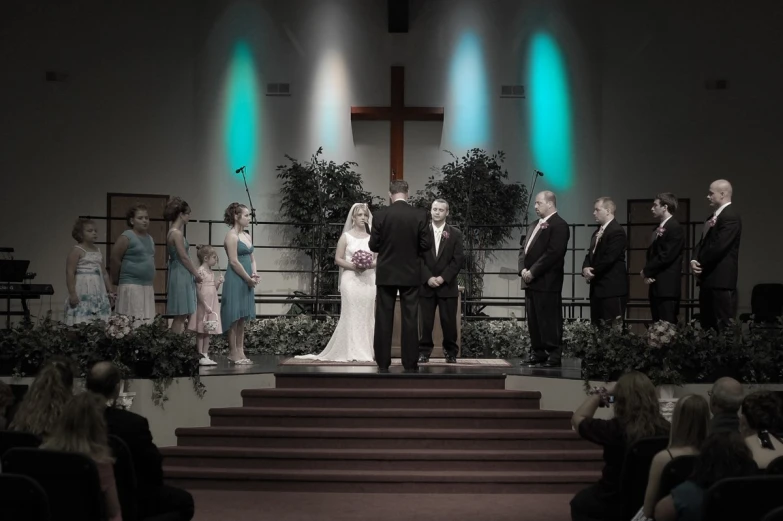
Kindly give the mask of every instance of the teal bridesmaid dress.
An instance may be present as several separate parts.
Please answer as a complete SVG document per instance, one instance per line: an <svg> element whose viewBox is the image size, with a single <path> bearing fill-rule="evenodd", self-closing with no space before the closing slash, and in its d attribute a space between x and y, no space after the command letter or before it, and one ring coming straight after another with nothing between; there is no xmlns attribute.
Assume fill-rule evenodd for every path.
<svg viewBox="0 0 783 521"><path fill-rule="evenodd" d="M169 258L167 292L167 304L166 313L173 316L190 315L195 312L197 303L196 294L196 287L193 275L185 268L180 259L175 244L167 244L167 250ZM189 243L185 237L184 242L185 250L188 251L189 247Z"/></svg>
<svg viewBox="0 0 783 521"><path fill-rule="evenodd" d="M239 276L229 264L224 279L221 302L221 320L224 332L236 321L243 318L248 319L255 318L256 314L254 288L249 287L245 281ZM239 240L237 247L237 259L248 275L253 275L251 262L254 249Z"/></svg>

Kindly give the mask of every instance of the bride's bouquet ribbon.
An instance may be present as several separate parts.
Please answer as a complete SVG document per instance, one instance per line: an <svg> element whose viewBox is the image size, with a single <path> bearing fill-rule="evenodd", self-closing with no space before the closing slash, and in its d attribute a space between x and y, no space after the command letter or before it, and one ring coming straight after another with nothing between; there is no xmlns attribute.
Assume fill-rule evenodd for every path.
<svg viewBox="0 0 783 521"><path fill-rule="evenodd" d="M351 261L357 268L362 269L367 269L371 268L373 261L373 254L369 252L362 250L358 250L351 256Z"/></svg>

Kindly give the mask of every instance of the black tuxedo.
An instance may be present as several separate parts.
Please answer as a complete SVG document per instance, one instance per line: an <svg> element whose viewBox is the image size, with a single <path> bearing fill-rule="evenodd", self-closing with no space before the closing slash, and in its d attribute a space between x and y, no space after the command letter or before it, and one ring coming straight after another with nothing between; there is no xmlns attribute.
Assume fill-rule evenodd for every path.
<svg viewBox="0 0 783 521"><path fill-rule="evenodd" d="M584 260L582 270L589 267L593 268L594 277L590 282L590 296L591 318L592 323L597 325L604 321L614 321L618 316L624 319L628 293L628 277L625 256L627 245L627 238L625 232L616 219L612 219L605 227L602 237L598 241L597 237L600 227L594 233L591 239L590 248Z"/></svg>
<svg viewBox="0 0 783 521"><path fill-rule="evenodd" d="M431 233L428 229L426 210L410 206L407 202L399 200L374 215L369 245L370 250L378 254L376 265L376 287L377 285L374 342L375 359L379 368L386 369L391 365L391 345L394 317L394 309L397 293L400 293L401 323L402 327L401 344L402 364L405 369L416 369L418 360L418 295L421 278L419 255L432 247Z"/></svg>
<svg viewBox="0 0 783 521"><path fill-rule="evenodd" d="M733 204L728 204L718 216L713 226L706 224L701 239L695 249L693 259L701 264L702 272L698 279L700 289L699 302L702 327L715 328L736 317L737 307L737 297L736 293L738 274L738 260L742 226L740 217Z"/></svg>
<svg viewBox="0 0 783 521"><path fill-rule="evenodd" d="M520 274L525 269L529 270L534 278L525 287L525 306L531 342L532 355L540 360L548 358L552 362L560 362L563 330L562 301L562 288L564 276L564 260L570 237L570 229L566 221L561 218L558 213L553 213L539 228L540 219L533 223L527 233L527 239L520 249L518 260L518 269Z"/></svg>
<svg viewBox="0 0 783 521"><path fill-rule="evenodd" d="M434 346L432 336L436 308L440 310L440 317L443 334L444 355L456 357L458 352L457 337L457 299L459 291L457 277L464 260L463 240L460 230L445 223L441 236L436 255L434 227L428 226L429 234L433 244L431 248L420 255L421 273L421 286L419 292L419 302L421 325L421 335L419 341L419 351L421 355L429 357ZM432 288L427 284L431 277L442 277L444 281L440 287Z"/></svg>
<svg viewBox="0 0 783 521"><path fill-rule="evenodd" d="M135 413L118 408L108 407L104 412L109 434L117 436L125 442L130 451L136 474L140 517L146 518L161 515L167 519L187 521L194 516L194 504L192 496L187 491L163 485L162 457L153 440L147 419Z"/></svg>
<svg viewBox="0 0 783 521"><path fill-rule="evenodd" d="M654 322L661 320L676 324L679 310L683 254L685 243L685 236L683 228L674 217L670 217L663 225L656 228L653 234L651 243L646 252L646 263L642 273L645 278L651 278L656 280L649 287L649 296L652 318ZM660 234L657 228L662 228Z"/></svg>

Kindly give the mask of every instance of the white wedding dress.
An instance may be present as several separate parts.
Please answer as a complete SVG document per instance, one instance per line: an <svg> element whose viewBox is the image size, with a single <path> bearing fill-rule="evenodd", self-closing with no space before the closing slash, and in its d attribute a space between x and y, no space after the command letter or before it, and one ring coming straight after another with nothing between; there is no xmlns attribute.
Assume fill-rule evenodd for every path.
<svg viewBox="0 0 783 521"><path fill-rule="evenodd" d="M320 354L296 356L295 359L350 362L355 361L370 362L374 361L373 339L374 335L374 307L376 294L375 269L368 269L361 273L347 269L342 271L340 282L341 304L341 314L335 330L328 344ZM369 252L369 237L359 239L345 231L346 243L345 260L349 262L356 251L363 250Z"/></svg>

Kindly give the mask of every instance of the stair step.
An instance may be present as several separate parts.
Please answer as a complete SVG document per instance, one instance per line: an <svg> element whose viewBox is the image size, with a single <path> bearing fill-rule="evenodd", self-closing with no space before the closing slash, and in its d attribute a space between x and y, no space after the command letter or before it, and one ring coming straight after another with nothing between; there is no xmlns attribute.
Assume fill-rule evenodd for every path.
<svg viewBox="0 0 783 521"><path fill-rule="evenodd" d="M540 405L541 393L537 391L516 391L489 389L378 389L335 388L331 389L315 388L271 388L267 389L248 389L242 391L243 405L249 407L267 407L271 406L290 407L336 407L347 408L351 407L364 408L437 408L441 409L458 408L493 408L538 409Z"/></svg>
<svg viewBox="0 0 783 521"><path fill-rule="evenodd" d="M507 449L586 449L595 447L570 430L558 429L428 429L404 428L296 428L274 427L200 427L196 428L178 428L176 432L179 446L231 446L281 448L288 447L315 448L370 448L393 449L485 449L489 447L500 450Z"/></svg>
<svg viewBox="0 0 783 521"><path fill-rule="evenodd" d="M242 490L286 490L336 492L449 493L473 492L478 493L571 493L599 480L600 472L594 471L549 472L543 471L468 471L462 472L440 471L376 471L312 470L199 468L164 466L164 475L168 483L190 489L204 488Z"/></svg>
<svg viewBox="0 0 783 521"><path fill-rule="evenodd" d="M394 372L385 374L369 373L275 373L276 388L322 388L391 389L494 389L501 390L505 389L506 374L482 375L465 374L401 373Z"/></svg>
<svg viewBox="0 0 783 521"><path fill-rule="evenodd" d="M210 447L188 446L184 447L168 447L161 450L167 466L188 468L279 469L364 470L382 470L495 471L538 471L600 470L603 465L601 450L551 450L547 451L515 450L495 450L389 449L249 448Z"/></svg>
<svg viewBox="0 0 783 521"><path fill-rule="evenodd" d="M568 412L554 411L504 409L453 409L353 408L275 407L239 407L237 408L215 408L210 410L211 425L216 426L334 427L345 428L351 427L366 428L479 428L544 429L569 428L572 414Z"/></svg>

